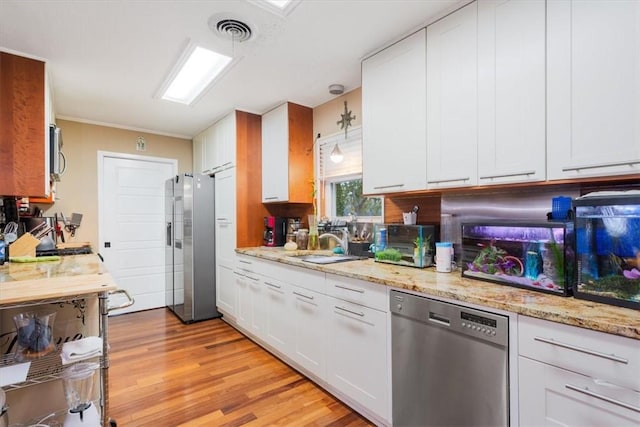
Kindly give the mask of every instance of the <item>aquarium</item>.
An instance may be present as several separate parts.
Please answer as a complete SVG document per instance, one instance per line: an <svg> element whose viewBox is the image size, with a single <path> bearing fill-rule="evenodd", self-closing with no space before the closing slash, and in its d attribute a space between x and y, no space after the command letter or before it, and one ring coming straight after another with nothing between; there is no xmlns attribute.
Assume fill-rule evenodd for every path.
<svg viewBox="0 0 640 427"><path fill-rule="evenodd" d="M437 228L435 225L412 225L390 224L376 224L374 229L375 235L374 244L372 248L375 261L378 262L422 268L432 266L434 253Z"/></svg>
<svg viewBox="0 0 640 427"><path fill-rule="evenodd" d="M577 275L577 285L574 293L576 297L631 308L640 309L640 191L633 194L626 194L599 196L587 196L574 200L573 205L575 213Z"/></svg>
<svg viewBox="0 0 640 427"><path fill-rule="evenodd" d="M462 223L462 276L507 285L565 296L571 295L574 274L573 223L560 221L518 222L501 221L497 222Z"/></svg>

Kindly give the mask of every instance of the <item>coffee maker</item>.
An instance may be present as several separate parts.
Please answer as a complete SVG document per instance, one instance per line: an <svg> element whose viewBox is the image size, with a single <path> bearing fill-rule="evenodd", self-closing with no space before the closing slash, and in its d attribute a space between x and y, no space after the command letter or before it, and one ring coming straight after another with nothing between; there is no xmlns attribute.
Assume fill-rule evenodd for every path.
<svg viewBox="0 0 640 427"><path fill-rule="evenodd" d="M263 236L263 244L266 246L283 246L285 242L287 223L287 218L284 217L268 216L264 218L265 229Z"/></svg>

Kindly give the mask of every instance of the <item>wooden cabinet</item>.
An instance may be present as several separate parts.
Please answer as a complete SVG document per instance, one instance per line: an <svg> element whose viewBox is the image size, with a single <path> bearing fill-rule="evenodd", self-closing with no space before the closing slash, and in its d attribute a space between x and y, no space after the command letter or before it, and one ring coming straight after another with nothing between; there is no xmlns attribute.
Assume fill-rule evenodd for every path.
<svg viewBox="0 0 640 427"><path fill-rule="evenodd" d="M640 173L640 42L640 2L633 0L607 1L579 1L562 0L547 2L547 154L548 176L550 180Z"/></svg>
<svg viewBox="0 0 640 427"><path fill-rule="evenodd" d="M383 419L390 419L390 402L389 349L390 338L387 333L388 323L388 313L386 309L382 310L377 309L380 292L386 296L386 288L374 289L375 285L351 279L340 278L336 276L327 280L332 283L328 290L335 289L334 295L344 294L348 299L329 297L328 346L331 350L327 356L327 382ZM351 302L354 298L358 298L363 305Z"/></svg>
<svg viewBox="0 0 640 427"><path fill-rule="evenodd" d="M432 189L450 187L471 186L477 184L477 140L477 116L478 112L477 81L477 2L468 5L427 27L427 186Z"/></svg>
<svg viewBox="0 0 640 427"><path fill-rule="evenodd" d="M262 117L262 202L312 203L313 161L313 112L310 108L291 103L286 103L266 113Z"/></svg>
<svg viewBox="0 0 640 427"><path fill-rule="evenodd" d="M44 62L7 53L0 51L0 195L47 197L49 193L49 102L45 76L46 71Z"/></svg>
<svg viewBox="0 0 640 427"><path fill-rule="evenodd" d="M640 348L635 340L527 317L519 316L518 326L519 378L519 413L521 426L539 426L559 423L568 426L599 425L640 425Z"/></svg>
<svg viewBox="0 0 640 427"><path fill-rule="evenodd" d="M513 0L482 0L478 4L478 184L482 185L545 180L546 176L545 59L545 2L536 0L517 1Z"/></svg>
<svg viewBox="0 0 640 427"><path fill-rule="evenodd" d="M376 54L362 62L363 160L363 193L368 194L399 192L426 189L427 164L426 135L426 47L425 30L423 29Z"/></svg>

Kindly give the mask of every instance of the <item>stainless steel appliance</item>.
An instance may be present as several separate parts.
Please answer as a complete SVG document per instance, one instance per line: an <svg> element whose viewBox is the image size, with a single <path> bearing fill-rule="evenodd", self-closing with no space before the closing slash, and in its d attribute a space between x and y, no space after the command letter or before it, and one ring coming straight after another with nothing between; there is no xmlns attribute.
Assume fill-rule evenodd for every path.
<svg viewBox="0 0 640 427"><path fill-rule="evenodd" d="M66 158L62 150L63 142L61 129L54 125L50 125L50 138L49 142L50 150L50 176L56 181L60 181L61 176L63 175L66 169Z"/></svg>
<svg viewBox="0 0 640 427"><path fill-rule="evenodd" d="M392 353L392 414L394 426L509 426L508 359L508 317L392 290L390 294Z"/></svg>
<svg viewBox="0 0 640 427"><path fill-rule="evenodd" d="M214 192L214 178L206 175L181 174L166 181L165 188L166 241L165 252L166 264L165 268L166 306L171 310L185 323L218 317L222 315L216 310L215 247Z"/></svg>

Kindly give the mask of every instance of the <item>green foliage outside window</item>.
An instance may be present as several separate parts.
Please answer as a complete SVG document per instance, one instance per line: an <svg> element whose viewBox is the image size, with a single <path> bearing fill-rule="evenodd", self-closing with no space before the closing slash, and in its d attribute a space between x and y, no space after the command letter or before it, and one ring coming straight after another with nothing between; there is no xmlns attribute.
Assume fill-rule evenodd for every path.
<svg viewBox="0 0 640 427"><path fill-rule="evenodd" d="M359 217L378 216L382 216L382 199L377 197L362 197L362 179L356 179L334 183L334 187L336 214L338 216L346 216L354 214Z"/></svg>

